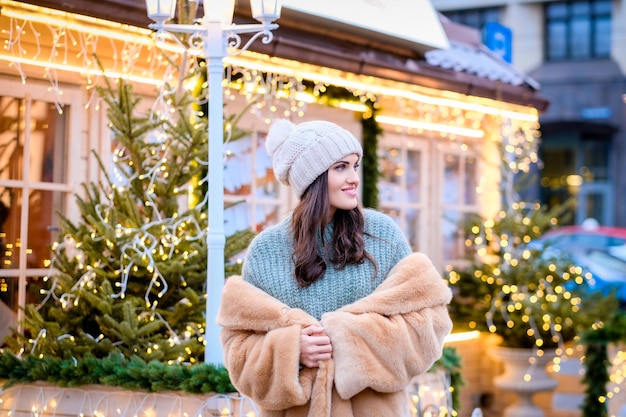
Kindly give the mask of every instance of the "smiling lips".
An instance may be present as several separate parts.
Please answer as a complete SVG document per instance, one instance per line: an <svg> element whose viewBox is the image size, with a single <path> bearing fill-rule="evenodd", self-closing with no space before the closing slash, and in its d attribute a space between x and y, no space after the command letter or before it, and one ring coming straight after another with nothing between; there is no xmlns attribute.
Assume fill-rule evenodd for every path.
<svg viewBox="0 0 626 417"><path fill-rule="evenodd" d="M346 188L341 191L345 192L348 196L352 197L356 197L357 196L356 187L349 187L351 188Z"/></svg>

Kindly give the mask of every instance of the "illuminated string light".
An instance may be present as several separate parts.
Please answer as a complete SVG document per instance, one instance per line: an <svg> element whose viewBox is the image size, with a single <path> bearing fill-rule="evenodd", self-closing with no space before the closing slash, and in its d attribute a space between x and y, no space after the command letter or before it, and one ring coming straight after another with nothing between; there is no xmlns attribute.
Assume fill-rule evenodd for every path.
<svg viewBox="0 0 626 417"><path fill-rule="evenodd" d="M109 416L161 417L178 416L209 416L254 417L259 415L258 407L247 397L234 394L189 395L172 393L147 393L100 386L98 389L64 388L48 385L38 385L28 384L15 386L0 392L0 413L7 416L24 415L25 410L29 410L32 417L69 415L90 417Z"/></svg>
<svg viewBox="0 0 626 417"><path fill-rule="evenodd" d="M520 124L535 137L532 126L537 123L538 115L536 109L506 103L382 79L377 79L246 51L237 57L225 57L227 72L225 92L228 98L233 99L232 91L237 91L249 101L257 104L250 109L261 116L268 123L275 117L304 116L305 104L316 101L329 85L343 87L353 92L356 98L375 100L385 113L378 114L382 123L389 123L399 127L432 130L447 134L478 138L486 136L499 141L499 132L490 132L490 127L485 125L484 116L500 118L509 123L511 129L519 131ZM5 54L0 54L0 58L16 68L24 81L26 76L20 65L44 68L46 75L62 103L62 92L59 88L57 71L80 74L87 79L88 89L101 76L126 78L134 82L161 87L161 101L168 91L163 81L172 82L177 78L168 63L180 59L184 54L183 48L175 42L159 39L159 48L155 47L151 31L117 23L29 5L9 0L0 0L3 7L3 16L10 20L10 29L4 31L8 36L4 46ZM31 32L38 33L35 24L57 36L75 40L52 46L66 58L59 60L57 53L46 56L39 36L22 43L27 25L32 28ZM108 42L113 50L114 63L102 71L93 59L96 44ZM343 100L332 104L342 108L365 112L363 104ZM306 79L315 82L314 94L305 94L302 81ZM202 70L196 60L189 60L192 66L184 70L198 74ZM165 115L167 111L157 98L154 109L156 114ZM35 43L36 50L28 52L26 46ZM167 57L161 54L170 52L175 55ZM88 104L95 98L91 95Z"/></svg>

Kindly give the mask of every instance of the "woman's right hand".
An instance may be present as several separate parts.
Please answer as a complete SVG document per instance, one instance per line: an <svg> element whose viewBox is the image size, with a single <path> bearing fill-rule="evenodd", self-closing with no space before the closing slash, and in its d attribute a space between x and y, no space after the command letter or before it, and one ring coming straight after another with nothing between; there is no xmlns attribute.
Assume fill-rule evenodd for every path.
<svg viewBox="0 0 626 417"><path fill-rule="evenodd" d="M329 337L325 335L323 327L312 325L302 329L300 339L300 363L305 366L311 368L319 367L319 362L326 360L331 359L332 355L332 346Z"/></svg>

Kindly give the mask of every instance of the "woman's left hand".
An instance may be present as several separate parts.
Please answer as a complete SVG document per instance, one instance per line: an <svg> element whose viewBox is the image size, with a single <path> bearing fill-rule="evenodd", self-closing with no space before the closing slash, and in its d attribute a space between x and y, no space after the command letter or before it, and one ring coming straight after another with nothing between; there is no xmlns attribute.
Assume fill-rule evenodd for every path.
<svg viewBox="0 0 626 417"><path fill-rule="evenodd" d="M325 336L323 327L312 325L302 329L300 339L300 363L305 366L311 368L319 367L319 362L333 358L332 357L332 347L329 336Z"/></svg>

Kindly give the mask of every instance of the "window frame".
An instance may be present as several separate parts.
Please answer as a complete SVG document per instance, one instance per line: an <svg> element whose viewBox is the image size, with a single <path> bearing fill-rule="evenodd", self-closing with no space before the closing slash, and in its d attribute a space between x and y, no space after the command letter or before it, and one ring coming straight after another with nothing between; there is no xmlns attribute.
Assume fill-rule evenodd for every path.
<svg viewBox="0 0 626 417"><path fill-rule="evenodd" d="M32 181L26 175L21 179L0 179L0 186L20 189L22 193L22 202L20 214L20 244L18 256L20 260L18 268L2 269L3 277L17 280L17 319L16 328L21 331L18 325L23 319L26 296L27 283L30 278L44 277L50 274L50 268L29 268L26 260L28 248L29 220L30 207L28 203L28 197L31 191L48 191L62 193L64 214L70 218L77 209L74 199L74 195L87 171L87 164L84 150L89 147L85 139L83 95L79 86L59 85L57 90L46 83L36 80L30 80L25 84L16 78L3 76L0 85L0 95L25 101L27 107L34 101L41 101L49 103L57 103L62 98L66 115L64 138L67 156L64 182L50 182ZM25 131L25 140L29 140L29 131ZM62 90L62 96L56 94Z"/></svg>
<svg viewBox="0 0 626 417"><path fill-rule="evenodd" d="M544 55L547 62L582 61L611 58L612 21L612 0L571 0L567 1L548 2L544 6ZM575 52L580 50L574 48L575 38L581 36L580 30L576 30L576 24L583 22L589 25L589 31L587 35L588 51L585 55L576 56ZM555 28L559 25L563 26L564 32L563 48L562 55L557 56L555 49L555 42L551 42L551 28ZM598 24L606 19L609 24L609 32L607 42L602 51L598 51L598 42L603 38L602 34L598 29ZM562 16L551 16L550 9L554 10L558 7L564 7L566 13ZM590 12L586 14L575 13L574 8L585 4ZM598 3L608 3L609 7L607 10L598 10Z"/></svg>
<svg viewBox="0 0 626 417"><path fill-rule="evenodd" d="M486 7L466 9L448 10L441 12L447 17L454 22L468 26L480 30L482 30L486 23L491 22L500 22L502 18L502 8L497 6ZM472 24L470 17L473 14L477 14L477 18L478 24ZM493 16L498 16L494 20Z"/></svg>
<svg viewBox="0 0 626 417"><path fill-rule="evenodd" d="M421 198L419 201L405 199L392 201L384 201L380 199L380 209L385 212L396 211L397 215L393 216L409 240L414 235L416 240L410 242L413 249L427 253L436 247L429 237L428 227L432 223L430 217L429 203L431 199L428 179L432 168L430 164L432 151L430 139L401 132L400 133L385 131L379 144L379 153L386 148L396 148L399 152L403 174L400 178L401 195L405 197L409 196L407 189L407 171L411 167L418 170L418 178L420 182L418 186ZM407 213L410 209L416 211L418 217L416 230L409 230L411 222L407 219ZM419 167L412 167L409 162L409 152L417 152L419 156ZM380 164L384 159L379 156L379 169L382 170ZM382 177L378 184L378 189L382 190L381 183Z"/></svg>

